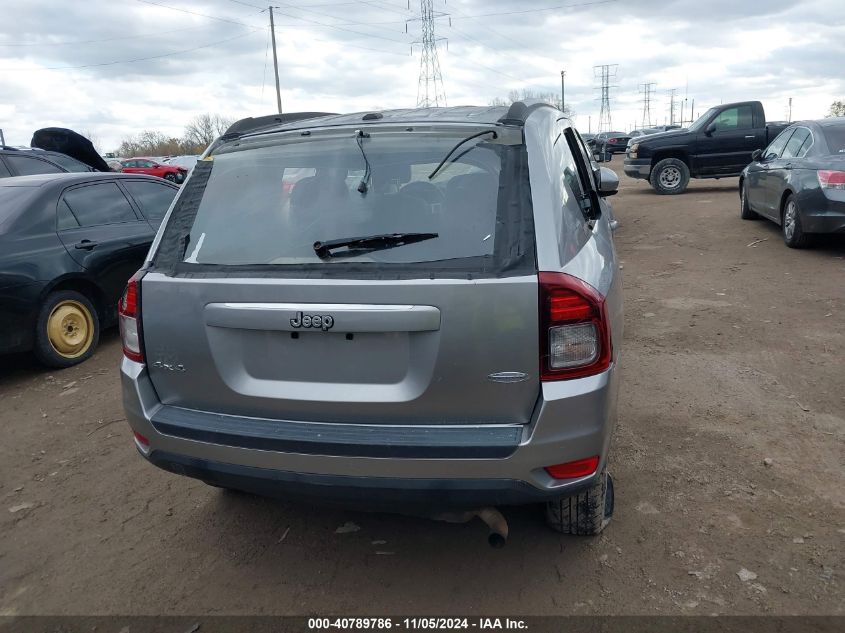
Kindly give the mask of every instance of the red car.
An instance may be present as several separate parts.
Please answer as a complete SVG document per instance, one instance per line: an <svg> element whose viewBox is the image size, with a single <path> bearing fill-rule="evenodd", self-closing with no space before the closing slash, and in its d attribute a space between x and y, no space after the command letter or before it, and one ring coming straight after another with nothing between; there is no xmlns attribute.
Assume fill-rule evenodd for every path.
<svg viewBox="0 0 845 633"><path fill-rule="evenodd" d="M184 168L177 165L162 164L150 158L136 157L122 161L123 169L123 173L137 173L150 175L160 177L172 182L179 184L183 183L187 175L188 171Z"/></svg>

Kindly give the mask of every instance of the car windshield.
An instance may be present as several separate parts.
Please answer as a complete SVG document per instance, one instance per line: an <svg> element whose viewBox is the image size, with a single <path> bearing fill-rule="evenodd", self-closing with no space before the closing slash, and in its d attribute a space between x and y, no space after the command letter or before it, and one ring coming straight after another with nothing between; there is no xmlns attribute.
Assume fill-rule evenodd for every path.
<svg viewBox="0 0 845 633"><path fill-rule="evenodd" d="M499 216L513 212L519 205L505 202L516 192L527 192L527 170L524 166L525 146L506 144L503 135L486 135L461 144L432 179L430 175L465 135L451 132L419 134L382 132L363 139L348 135L306 140L253 149L242 149L214 155L210 175L184 247L183 262L190 264L234 265L327 264L315 251L315 242L400 233L434 233L436 238L341 259L346 262L406 264L493 256L509 229Z"/></svg>
<svg viewBox="0 0 845 633"><path fill-rule="evenodd" d="M689 132L690 131L697 131L704 126L711 116L716 112L717 108L713 107L714 108L709 109L687 128Z"/></svg>
<svg viewBox="0 0 845 633"><path fill-rule="evenodd" d="M845 124L841 125L833 126L827 126L823 127L824 136L831 154L838 155L845 154Z"/></svg>

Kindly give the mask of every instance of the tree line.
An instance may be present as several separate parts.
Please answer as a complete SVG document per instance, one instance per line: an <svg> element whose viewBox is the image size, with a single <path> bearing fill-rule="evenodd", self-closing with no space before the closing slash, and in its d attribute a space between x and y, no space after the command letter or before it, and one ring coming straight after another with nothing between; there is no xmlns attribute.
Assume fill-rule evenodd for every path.
<svg viewBox="0 0 845 633"><path fill-rule="evenodd" d="M145 130L133 136L123 139L114 153L121 157L144 156L160 156L194 154L201 154L215 138L223 133L235 120L216 114L207 113L198 116L191 120L185 127L182 136L178 137L170 136L156 130Z"/></svg>
<svg viewBox="0 0 845 633"><path fill-rule="evenodd" d="M561 95L553 92L536 92L529 89L515 90L509 91L506 98L496 97L490 100L488 105L493 106L509 106L517 101L536 100L542 101L561 109L567 116L572 117L573 112L569 104L562 105Z"/></svg>

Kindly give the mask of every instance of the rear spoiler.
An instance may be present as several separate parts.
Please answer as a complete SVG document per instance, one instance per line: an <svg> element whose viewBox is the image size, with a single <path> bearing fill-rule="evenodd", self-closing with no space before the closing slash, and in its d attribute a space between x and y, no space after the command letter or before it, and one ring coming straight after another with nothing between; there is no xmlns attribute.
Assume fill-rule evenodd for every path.
<svg viewBox="0 0 845 633"><path fill-rule="evenodd" d="M337 113L313 112L296 112L294 113L269 115L258 117L250 117L242 119L232 124L220 138L224 141L230 140L252 132L297 121L308 119L334 115Z"/></svg>

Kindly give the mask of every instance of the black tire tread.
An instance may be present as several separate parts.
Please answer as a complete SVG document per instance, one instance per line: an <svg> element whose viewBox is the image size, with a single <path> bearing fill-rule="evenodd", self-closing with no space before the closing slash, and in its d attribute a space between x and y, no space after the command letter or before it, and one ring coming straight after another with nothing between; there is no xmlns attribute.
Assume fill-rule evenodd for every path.
<svg viewBox="0 0 845 633"><path fill-rule="evenodd" d="M741 210L740 217L744 220L757 220L761 218L756 212L752 211L748 203L748 199L746 187L747 186L745 181L743 181L741 186L743 191L745 192L745 196L740 195L740 202Z"/></svg>
<svg viewBox="0 0 845 633"><path fill-rule="evenodd" d="M603 472L598 482L593 486L575 495L546 502L546 519L549 526L556 531L565 534L586 536L599 534L609 523L612 512L612 500L610 514L608 514L606 506L608 487L612 488L612 483L608 474Z"/></svg>
<svg viewBox="0 0 845 633"><path fill-rule="evenodd" d="M688 166L682 160L675 158L666 158L656 163L653 168L650 175L649 181L653 189L660 195L677 195L682 193L687 189L690 178L690 174ZM665 189L660 185L658 177L663 168L669 165L674 165L680 169L682 176L682 181L680 186L676 189Z"/></svg>
<svg viewBox="0 0 845 633"><path fill-rule="evenodd" d="M795 197L794 194L790 194L784 201L781 219L781 231L785 243L789 248L800 249L806 248L811 244L812 236L804 232L801 225L801 216L800 207L798 207L796 201L796 229L794 234L792 240L788 240L784 232L785 222L784 223L785 210L790 201Z"/></svg>

